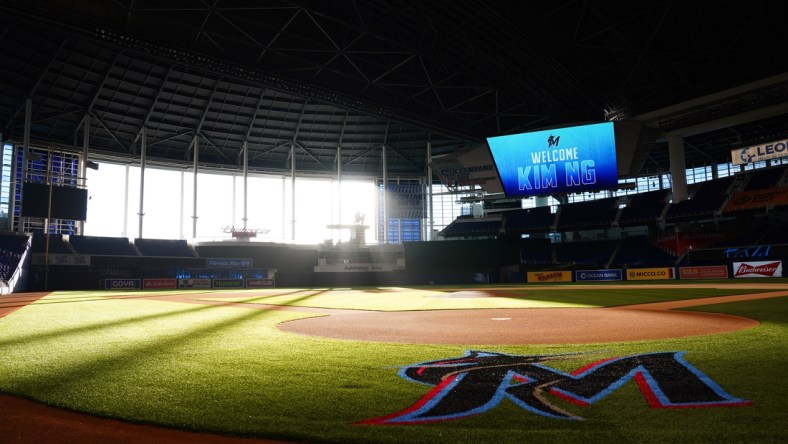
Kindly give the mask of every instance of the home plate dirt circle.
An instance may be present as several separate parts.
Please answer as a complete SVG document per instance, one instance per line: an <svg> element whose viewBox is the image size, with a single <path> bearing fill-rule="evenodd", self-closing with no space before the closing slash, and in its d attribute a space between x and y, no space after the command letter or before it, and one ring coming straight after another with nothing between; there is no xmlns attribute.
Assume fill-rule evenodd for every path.
<svg viewBox="0 0 788 444"><path fill-rule="evenodd" d="M752 319L736 316L712 313L622 308L544 308L540 309L485 309L385 312L362 312L335 314L286 322L278 325L279 329L287 332L331 338L383 342L431 344L535 344L592 343L647 340L714 334L741 330L757 326L758 322Z"/></svg>

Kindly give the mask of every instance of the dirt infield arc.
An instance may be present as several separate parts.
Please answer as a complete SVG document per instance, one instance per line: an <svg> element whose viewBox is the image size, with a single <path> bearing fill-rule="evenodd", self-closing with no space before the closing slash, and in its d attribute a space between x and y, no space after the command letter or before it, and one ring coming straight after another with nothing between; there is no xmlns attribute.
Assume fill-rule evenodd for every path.
<svg viewBox="0 0 788 444"><path fill-rule="evenodd" d="M775 291L774 287L764 286L765 293L728 296L597 309L593 308L559 309L482 309L399 312L369 312L354 310L331 310L203 300L196 299L197 295L135 296L131 297L205 304L246 307L251 309L309 311L319 316L279 324L279 329L288 332L341 339L411 343L472 344L541 344L619 342L715 334L752 328L758 325L757 321L745 317L699 312L683 312L672 310L678 308L787 296L788 291ZM42 442L77 443L226 443L282 443L278 441L229 437L181 431L100 418L50 407L34 402L0 394L0 441L11 443L38 443ZM46 295L39 293L14 295L0 298L0 318ZM479 297L494 297L497 290L465 290L465 295Z"/></svg>
<svg viewBox="0 0 788 444"><path fill-rule="evenodd" d="M759 324L755 320L738 316L713 313L670 311L675 308L732 302L744 299L750 300L776 296L772 293L740 295L699 300L605 308L484 309L397 312L368 312L350 311L282 323L278 326L282 331L341 339L409 343L458 344L580 344L648 340L715 334L752 328ZM486 290L482 292L494 298L496 291Z"/></svg>

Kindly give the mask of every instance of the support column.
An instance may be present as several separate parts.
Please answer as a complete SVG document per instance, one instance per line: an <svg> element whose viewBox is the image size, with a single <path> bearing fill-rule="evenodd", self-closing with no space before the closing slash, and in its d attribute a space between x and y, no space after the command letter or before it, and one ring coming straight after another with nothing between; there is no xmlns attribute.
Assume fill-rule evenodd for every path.
<svg viewBox="0 0 788 444"><path fill-rule="evenodd" d="M332 219L332 223L342 224L342 199L343 195L342 190L342 145L350 111L348 109L344 117L341 132L337 144L337 189L338 195L337 213L336 223ZM342 230L340 230L339 239L341 242L342 238ZM332 237L333 239L333 232Z"/></svg>
<svg viewBox="0 0 788 444"><path fill-rule="evenodd" d="M198 179L199 144L199 138L197 133L195 132L193 139L193 169L194 167L193 176L193 199L192 232L192 239L196 239L197 235L197 221L198 217L197 213Z"/></svg>
<svg viewBox="0 0 788 444"><path fill-rule="evenodd" d="M281 239L284 240L286 239L286 192L285 194L286 186L286 176L282 175L282 190L281 197L282 195L280 215L281 213Z"/></svg>
<svg viewBox="0 0 788 444"><path fill-rule="evenodd" d="M124 192L123 220L121 237L127 237L128 233L128 222L129 200L129 173L130 167L127 163L125 169Z"/></svg>
<svg viewBox="0 0 788 444"><path fill-rule="evenodd" d="M140 146L141 144L140 157L140 192L139 201L138 222L138 237L143 239L143 228L144 206L145 176L146 161L147 139L146 127L144 125L141 129Z"/></svg>
<svg viewBox="0 0 788 444"><path fill-rule="evenodd" d="M383 216L382 225L383 223L383 243L388 244L388 219L387 196L388 193L387 188L387 156L386 158L387 151L386 144L382 144L382 164L383 186L382 200Z"/></svg>
<svg viewBox="0 0 788 444"><path fill-rule="evenodd" d="M184 228L185 202L185 171L180 171L180 196L179 221L179 239L185 239Z"/></svg>
<svg viewBox="0 0 788 444"><path fill-rule="evenodd" d="M87 167L89 159L89 145L90 123L90 116L88 113L83 122L83 149L80 167L80 175L81 179L80 182L83 187L87 189ZM80 234L84 235L84 221L78 221L78 230Z"/></svg>
<svg viewBox="0 0 788 444"><path fill-rule="evenodd" d="M686 172L684 148L683 137L671 134L668 138L670 161L670 165L672 181L673 199L674 203L687 200L687 189Z"/></svg>
<svg viewBox="0 0 788 444"><path fill-rule="evenodd" d="M89 147L90 123L91 119L89 114L84 117L83 123L83 140L82 161L80 165L81 184L83 187L87 186L86 176L87 172L87 166L89 159Z"/></svg>
<svg viewBox="0 0 788 444"><path fill-rule="evenodd" d="M234 175L231 176L232 181L231 198L231 215L230 219L232 228L236 223L236 217L237 185L237 177Z"/></svg>
<svg viewBox="0 0 788 444"><path fill-rule="evenodd" d="M248 216L248 163L249 159L248 150L248 141L244 141L243 146L243 218L242 216L243 228L245 229L247 228Z"/></svg>
<svg viewBox="0 0 788 444"><path fill-rule="evenodd" d="M336 223L341 225L342 221L342 160L341 162L342 155L342 151L341 144L337 144L337 186L338 194L337 213L338 211Z"/></svg>
<svg viewBox="0 0 788 444"><path fill-rule="evenodd" d="M336 189L335 185L334 178L329 178L329 218L328 220L331 225L336 223L335 219L336 197ZM332 233L332 241L333 239L333 230Z"/></svg>
<svg viewBox="0 0 788 444"><path fill-rule="evenodd" d="M430 165L431 155L431 134L427 142L426 158L427 166L427 180L428 214L428 220L427 229L425 235L425 240L432 240L431 238L434 227L433 198L433 184L432 180L433 172Z"/></svg>
<svg viewBox="0 0 788 444"><path fill-rule="evenodd" d="M295 148L295 143L291 143L291 151L290 155L291 159L291 240L295 241L296 235L296 222L295 218L296 210L295 206L296 202L295 177L296 171Z"/></svg>
<svg viewBox="0 0 788 444"><path fill-rule="evenodd" d="M23 191L24 183L27 177L27 170L26 166L30 151L30 137L32 114L32 99L27 97L25 104L25 120L23 138L23 150L21 166L22 164L22 170L19 175L20 179L20 191ZM24 231L24 218L20 215L17 230L21 235ZM12 217L14 213L13 207L9 213ZM48 227L46 227L46 231L49 232Z"/></svg>
<svg viewBox="0 0 788 444"><path fill-rule="evenodd" d="M16 160L18 155L19 145L15 143L12 146L12 154L11 171L9 189L9 200L8 215L7 230L13 232L14 213L14 209L16 205L16 194L15 190L18 173Z"/></svg>

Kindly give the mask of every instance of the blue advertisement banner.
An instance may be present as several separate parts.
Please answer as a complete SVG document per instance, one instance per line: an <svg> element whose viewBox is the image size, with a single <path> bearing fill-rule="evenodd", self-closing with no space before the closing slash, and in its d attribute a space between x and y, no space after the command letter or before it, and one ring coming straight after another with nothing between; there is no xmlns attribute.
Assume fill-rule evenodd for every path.
<svg viewBox="0 0 788 444"><path fill-rule="evenodd" d="M618 183L618 174L614 127L613 121L595 124L547 130L488 138L487 141L505 193L507 197L513 197L563 193L571 193L617 187Z"/></svg>
<svg viewBox="0 0 788 444"><path fill-rule="evenodd" d="M248 268L253 266L253 259L249 258L206 258L206 267L210 268L213 267L220 267L229 268L233 267L240 268Z"/></svg>
<svg viewBox="0 0 788 444"><path fill-rule="evenodd" d="M623 273L622 269L604 269L600 270L577 270L575 273L575 281L579 282L584 281L619 281L623 280Z"/></svg>

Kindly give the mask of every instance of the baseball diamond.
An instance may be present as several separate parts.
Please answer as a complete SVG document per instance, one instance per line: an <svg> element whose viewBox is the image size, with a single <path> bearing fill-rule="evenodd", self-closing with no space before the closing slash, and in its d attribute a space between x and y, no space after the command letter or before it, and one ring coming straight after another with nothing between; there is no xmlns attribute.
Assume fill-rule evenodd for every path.
<svg viewBox="0 0 788 444"><path fill-rule="evenodd" d="M637 304L603 308L525 308L400 311L374 311L264 303L274 295L294 292L286 289L272 290L168 293L146 292L117 294L109 291L104 294L111 299L183 304L212 307L223 310L240 307L245 310L269 310L308 313L310 317L279 323L276 327L290 334L331 338L351 346L356 341L422 344L484 344L487 350L504 345L602 344L629 341L643 341L698 336L711 340L721 334L758 328L760 323L754 319L714 312L714 305L788 297L788 286L781 284L632 284L629 290L648 289L692 290L705 289L722 289L742 294ZM250 443L292 442L245 437L241 438L167 428L87 415L68 409L61 409L21 397L1 395L0 414L5 419L0 426L0 436L10 437L12 442L44 442L53 436L58 436L58 442L71 443L97 442ZM438 293L443 301L461 298L479 300L512 297L519 291L556 291L563 286L519 286L457 288L399 289L404 294L424 294L431 299ZM0 316L10 319L16 314L47 302L49 296L43 293L18 294L0 300ZM570 286L574 292L608 289L621 291L621 286L596 285ZM339 289L325 291L321 294L352 294L375 297L376 293L362 290ZM557 415L570 418L574 415L550 404L544 404ZM549 362L573 357L559 354L545 359ZM700 306L710 311L681 311L687 308ZM739 400L743 409L752 400ZM376 423L370 416L366 424ZM735 392L736 386L725 389Z"/></svg>

